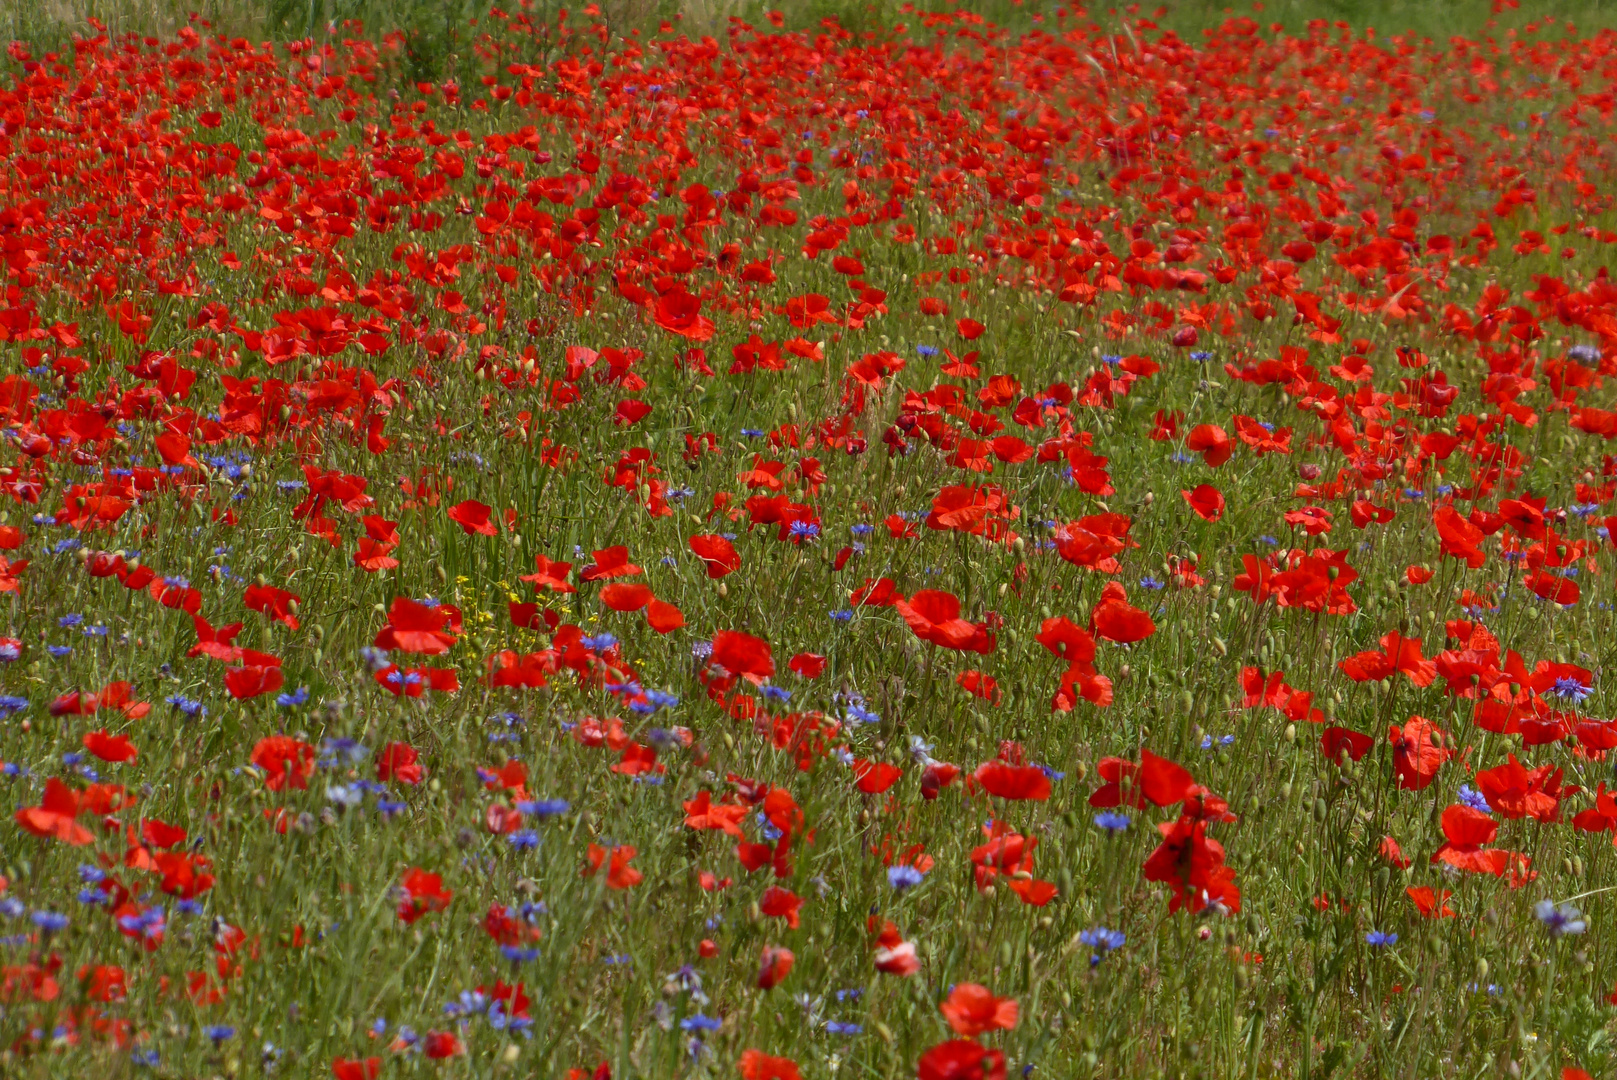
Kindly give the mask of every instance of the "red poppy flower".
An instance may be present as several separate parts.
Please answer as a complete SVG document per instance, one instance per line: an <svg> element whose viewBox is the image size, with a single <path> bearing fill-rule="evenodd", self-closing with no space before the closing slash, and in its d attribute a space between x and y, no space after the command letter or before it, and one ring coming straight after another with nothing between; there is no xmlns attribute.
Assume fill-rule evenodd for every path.
<svg viewBox="0 0 1617 1080"><path fill-rule="evenodd" d="M475 500L468 499L449 508L446 513L450 520L460 525L465 533L482 535L492 537L498 533L491 519L491 507Z"/></svg>
<svg viewBox="0 0 1617 1080"><path fill-rule="evenodd" d="M977 670L967 670L956 675L956 683L967 693L996 705L1000 703L1001 693L996 679Z"/></svg>
<svg viewBox="0 0 1617 1080"><path fill-rule="evenodd" d="M82 741L84 746L90 753L104 761L119 763L133 762L138 756L138 752L126 735L111 736L104 728L84 735Z"/></svg>
<svg viewBox="0 0 1617 1080"><path fill-rule="evenodd" d="M766 889L759 902L759 910L764 916L782 918L790 929L796 929L800 926L799 909L805 901L788 890L775 885Z"/></svg>
<svg viewBox="0 0 1617 1080"><path fill-rule="evenodd" d="M424 768L418 763L419 752L408 743L395 741L386 745L377 755L377 779L384 782L394 780L412 786L420 783L424 777Z"/></svg>
<svg viewBox="0 0 1617 1080"><path fill-rule="evenodd" d="M1145 639L1156 632L1156 625L1146 612L1129 604L1122 586L1110 581L1103 589L1100 602L1091 613L1091 628L1097 637L1118 643L1132 643Z"/></svg>
<svg viewBox="0 0 1617 1080"><path fill-rule="evenodd" d="M305 790L309 777L314 773L316 755L313 747L295 738L284 735L272 735L261 740L255 745L250 761L265 772L265 787L272 792L285 788Z"/></svg>
<svg viewBox="0 0 1617 1080"><path fill-rule="evenodd" d="M692 341L701 342L709 340L713 335L715 328L711 320L699 314L702 304L699 298L682 289L676 289L660 296L655 305L654 320L659 327Z"/></svg>
<svg viewBox="0 0 1617 1080"><path fill-rule="evenodd" d="M541 554L535 557L537 573L521 576L521 580L532 583L539 589L547 589L559 593L575 593L577 589L565 580L572 567L572 563L554 561Z"/></svg>
<svg viewBox="0 0 1617 1080"><path fill-rule="evenodd" d="M295 612L300 600L296 594L269 585L252 585L245 590L243 601L248 609L262 613L273 620L283 623L288 629L297 630L299 625Z"/></svg>
<svg viewBox="0 0 1617 1080"><path fill-rule="evenodd" d="M855 758L852 766L858 790L870 794L880 794L886 791L902 777L902 769L889 763L872 761L862 758Z"/></svg>
<svg viewBox="0 0 1617 1080"><path fill-rule="evenodd" d="M1162 808L1182 802L1190 795L1195 783L1193 776L1180 765L1142 748L1140 764L1113 757L1103 758L1096 768L1105 783L1090 796L1089 804L1097 809L1126 805L1143 808L1145 799Z"/></svg>
<svg viewBox="0 0 1617 1080"><path fill-rule="evenodd" d="M1424 718L1414 715L1403 727L1389 726L1388 741L1392 744L1394 769L1398 776L1400 788L1407 790L1422 790L1431 783L1441 765L1452 756L1453 751L1438 744L1443 737L1442 730Z"/></svg>
<svg viewBox="0 0 1617 1080"><path fill-rule="evenodd" d="M1208 423L1193 427L1187 436L1185 446L1188 451L1202 454L1205 463L1210 467L1216 468L1229 460L1233 453L1232 444L1226 432L1220 427Z"/></svg>
<svg viewBox="0 0 1617 1080"><path fill-rule="evenodd" d="M730 541L719 535L692 535L688 541L689 548L703 562L707 575L711 579L721 578L740 568L740 556Z"/></svg>
<svg viewBox="0 0 1617 1080"><path fill-rule="evenodd" d="M451 1032L431 1031L422 1037L421 1044L424 1055L431 1059L442 1059L465 1054L465 1046L457 1035Z"/></svg>
<svg viewBox="0 0 1617 1080"><path fill-rule="evenodd" d="M917 593L909 600L895 599L893 605L917 638L948 649L986 654L993 651L994 641L985 624L969 622L959 617L960 601L953 594L939 590L924 590Z"/></svg>
<svg viewBox="0 0 1617 1080"><path fill-rule="evenodd" d="M609 850L595 844L589 844L587 851L588 864L582 875L587 878L596 876L605 864L608 870L606 881L609 888L615 890L628 889L643 880L643 873L629 865L637 853L637 848L627 845L622 845Z"/></svg>
<svg viewBox="0 0 1617 1080"><path fill-rule="evenodd" d="M744 678L755 684L760 684L775 674L775 668L769 644L763 640L738 631L723 630L716 633L712 640L709 662L731 676Z"/></svg>
<svg viewBox="0 0 1617 1080"><path fill-rule="evenodd" d="M1006 1074L1004 1054L1001 1050L987 1048L972 1040L958 1039L936 1045L924 1052L917 1064L917 1080L1005 1080Z"/></svg>
<svg viewBox="0 0 1617 1080"><path fill-rule="evenodd" d="M1446 901L1453 895L1451 890L1434 891L1431 886L1410 886L1405 889L1407 895L1422 916L1428 918L1455 918L1456 914Z"/></svg>
<svg viewBox="0 0 1617 1080"><path fill-rule="evenodd" d="M1370 736L1342 727L1333 726L1325 729L1321 737L1321 751L1327 759L1336 760L1343 752L1347 753L1351 761L1358 762L1374 745L1374 739Z"/></svg>
<svg viewBox="0 0 1617 1080"><path fill-rule="evenodd" d="M795 961L795 956L790 950L779 947L765 946L762 951L759 970L756 981L758 988L768 990L782 982L788 975Z"/></svg>
<svg viewBox="0 0 1617 1080"><path fill-rule="evenodd" d="M579 575L581 580L586 582L639 575L644 572L642 568L627 561L627 546L621 545L593 552L593 562L582 569ZM569 564L551 564L564 567ZM542 574L545 568L541 567Z"/></svg>
<svg viewBox="0 0 1617 1080"><path fill-rule="evenodd" d="M1225 498L1219 490L1212 485L1204 483L1191 490L1182 490L1181 495L1193 511L1200 517L1210 522L1217 522L1223 514L1226 506Z"/></svg>
<svg viewBox="0 0 1617 1080"><path fill-rule="evenodd" d="M53 839L75 846L87 845L94 841L94 834L75 820L82 809L79 795L57 778L47 779L40 805L36 807L24 807L15 812L14 819L21 828L37 837Z"/></svg>
<svg viewBox="0 0 1617 1080"><path fill-rule="evenodd" d="M1051 795L1051 785L1048 777L1042 769L1036 766L1016 766L997 759L982 763L972 775L972 779L991 795L1015 801L1046 801Z"/></svg>
<svg viewBox="0 0 1617 1080"><path fill-rule="evenodd" d="M1573 580L1542 570L1538 570L1524 578L1524 585L1539 597L1563 607L1570 607L1577 603L1581 594L1578 584Z"/></svg>
<svg viewBox="0 0 1617 1080"><path fill-rule="evenodd" d="M334 1080L377 1080L381 1073L382 1059L376 1055L363 1059L347 1059L339 1057L333 1060L331 1067Z"/></svg>
<svg viewBox="0 0 1617 1080"><path fill-rule="evenodd" d="M967 1037L973 1037L997 1030L1012 1030L1018 1025L1019 1007L1015 999L995 997L985 986L972 983L960 983L955 985L947 997L940 1005L940 1011L956 1034Z"/></svg>
<svg viewBox="0 0 1617 1080"><path fill-rule="evenodd" d="M809 652L803 652L793 655L788 664L788 668L805 679L816 679L824 672L827 661L825 656Z"/></svg>
<svg viewBox="0 0 1617 1080"><path fill-rule="evenodd" d="M457 640L459 611L451 605L441 604L429 606L401 596L394 599L389 612L389 621L378 633L373 643L376 648L434 655L446 653Z"/></svg>
<svg viewBox="0 0 1617 1080"><path fill-rule="evenodd" d="M799 1071L795 1062L790 1058L769 1056L755 1049L750 1048L744 1051L739 1061L739 1069L744 1080L801 1080Z"/></svg>
<svg viewBox="0 0 1617 1080"><path fill-rule="evenodd" d="M603 604L615 611L624 612L636 611L644 607L654 599L654 595L649 587L642 583L622 583L614 582L603 587L600 592L600 598Z"/></svg>
<svg viewBox="0 0 1617 1080"><path fill-rule="evenodd" d="M447 907L453 896L452 891L444 890L441 876L416 867L406 872L400 884L400 897L396 912L398 919L407 924L412 924L426 914L442 910Z"/></svg>
<svg viewBox="0 0 1617 1080"><path fill-rule="evenodd" d="M1507 762L1492 769L1478 771L1474 778L1477 789L1483 794L1494 811L1509 819L1528 817L1544 823L1558 821L1560 800L1579 791L1577 785L1563 788L1561 784L1562 769L1546 764L1532 770L1525 769L1513 753L1508 755Z"/></svg>

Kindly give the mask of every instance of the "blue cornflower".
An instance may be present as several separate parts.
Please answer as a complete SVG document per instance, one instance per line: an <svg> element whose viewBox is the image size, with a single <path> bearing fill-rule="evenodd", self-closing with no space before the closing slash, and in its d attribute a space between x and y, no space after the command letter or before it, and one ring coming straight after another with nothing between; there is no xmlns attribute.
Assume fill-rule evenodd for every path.
<svg viewBox="0 0 1617 1080"><path fill-rule="evenodd" d="M543 819L565 813L571 808L568 801L561 799L548 799L550 800L520 801L516 803L516 808L525 815Z"/></svg>
<svg viewBox="0 0 1617 1080"><path fill-rule="evenodd" d="M819 523L798 520L792 522L789 527L789 534L794 538L801 540L818 538L820 531Z"/></svg>
<svg viewBox="0 0 1617 1080"><path fill-rule="evenodd" d="M207 710L201 702L189 699L179 694L174 694L165 698L165 702L189 717L194 718L207 715Z"/></svg>
<svg viewBox="0 0 1617 1080"><path fill-rule="evenodd" d="M1581 934L1588 928L1579 909L1568 903L1558 905L1550 900L1540 900L1534 907L1534 914L1546 927L1552 937Z"/></svg>
<svg viewBox="0 0 1617 1080"><path fill-rule="evenodd" d="M540 949L536 947L524 947L509 945L501 946L501 952L503 956L514 964L536 961L540 955Z"/></svg>
<svg viewBox="0 0 1617 1080"><path fill-rule="evenodd" d="M104 625L97 624L83 627L81 633L86 637L106 637L110 635L110 628Z"/></svg>
<svg viewBox="0 0 1617 1080"><path fill-rule="evenodd" d="M0 718L30 707L28 699L10 695L0 695Z"/></svg>
<svg viewBox="0 0 1617 1080"><path fill-rule="evenodd" d="M1366 943L1373 947L1388 947L1396 944L1398 940L1398 934L1394 932L1371 931L1366 933L1365 938Z"/></svg>
<svg viewBox="0 0 1617 1080"><path fill-rule="evenodd" d="M874 526L867 523L856 523L850 527L850 531L853 535L858 536L868 535L874 531Z"/></svg>
<svg viewBox="0 0 1617 1080"><path fill-rule="evenodd" d="M719 1018L709 1017L701 1013L697 1013L681 1020L679 1025L681 1029L688 1032L693 1031L717 1031L722 1027L723 1021Z"/></svg>
<svg viewBox="0 0 1617 1080"><path fill-rule="evenodd" d="M59 932L66 929L70 923L70 919L66 915L48 911L40 910L32 913L31 921L47 934Z"/></svg>
<svg viewBox="0 0 1617 1080"><path fill-rule="evenodd" d="M79 625L83 620L83 614L71 613L59 617L57 621L59 626L65 628L70 628Z"/></svg>
<svg viewBox="0 0 1617 1080"><path fill-rule="evenodd" d="M760 438L766 435L765 431L757 429L743 428L740 433L745 437L754 438Z"/></svg>
<svg viewBox="0 0 1617 1080"><path fill-rule="evenodd" d="M824 1025L827 1032L834 1035L855 1036L862 1033L862 1026L856 1023L849 1022L829 1021Z"/></svg>
<svg viewBox="0 0 1617 1080"><path fill-rule="evenodd" d="M1189 358L1194 361L1203 362L1213 359L1213 353L1209 351L1201 350L1189 352Z"/></svg>
<svg viewBox="0 0 1617 1080"><path fill-rule="evenodd" d="M888 868L887 877L890 885L896 892L902 892L922 883L925 875L915 867L907 865L896 865Z"/></svg>
<svg viewBox="0 0 1617 1080"><path fill-rule="evenodd" d="M1096 826L1114 834L1127 830L1131 824L1131 819L1127 814L1115 811L1104 811L1095 815L1093 821Z"/></svg>
<svg viewBox="0 0 1617 1080"><path fill-rule="evenodd" d="M919 356L926 357L936 356L939 351L937 347L929 345L921 344L916 346L916 351Z"/></svg>
<svg viewBox="0 0 1617 1080"><path fill-rule="evenodd" d="M599 652L609 650L618 643L618 639L612 634L604 632L593 636L580 638L579 643L587 649Z"/></svg>
<svg viewBox="0 0 1617 1080"><path fill-rule="evenodd" d="M791 691L779 686L770 685L762 688L762 693L765 698L770 700L784 702L789 701L791 697Z"/></svg>
<svg viewBox="0 0 1617 1080"><path fill-rule="evenodd" d="M276 704L281 707L292 707L304 705L309 699L309 689L304 685L292 693L280 693L276 699Z"/></svg>
<svg viewBox="0 0 1617 1080"><path fill-rule="evenodd" d="M1122 931L1109 929L1102 925L1080 932L1079 941L1094 950L1089 959L1091 968L1098 966L1106 954L1126 944L1126 936Z"/></svg>
<svg viewBox="0 0 1617 1080"><path fill-rule="evenodd" d="M1491 813L1492 809L1485 795L1467 785L1462 784L1457 795L1458 803L1483 813Z"/></svg>
<svg viewBox="0 0 1617 1080"><path fill-rule="evenodd" d="M854 612L850 609L842 609L828 612L830 618L835 621L842 622L848 622L852 620L854 616Z"/></svg>
<svg viewBox="0 0 1617 1080"><path fill-rule="evenodd" d="M1161 590L1166 587L1164 582L1152 576L1148 575L1140 579L1139 583L1141 587L1152 590Z"/></svg>
<svg viewBox="0 0 1617 1080"><path fill-rule="evenodd" d="M1109 929L1103 926L1099 926L1082 931L1079 936L1080 942L1103 952L1108 952L1119 948L1126 943L1126 935L1121 931Z"/></svg>
<svg viewBox="0 0 1617 1080"><path fill-rule="evenodd" d="M158 1066L160 1062L159 1052L154 1049L136 1049L131 1052L130 1059L133 1064L139 1067L154 1068Z"/></svg>
<svg viewBox="0 0 1617 1080"><path fill-rule="evenodd" d="M847 719L852 722L857 722L867 724L875 724L881 722L881 716L877 713L867 709L858 703L850 703L847 707Z"/></svg>
<svg viewBox="0 0 1617 1080"><path fill-rule="evenodd" d="M51 656L58 658L66 657L73 652L72 646L48 645L47 650Z"/></svg>
<svg viewBox="0 0 1617 1080"><path fill-rule="evenodd" d="M1552 687L1552 692L1561 698L1570 700L1574 702L1582 702L1592 695L1592 690L1575 677L1561 677L1556 679Z"/></svg>
<svg viewBox="0 0 1617 1080"><path fill-rule="evenodd" d="M236 1031L234 1027L226 1025L208 1025L203 1028L203 1034L217 1046L234 1037Z"/></svg>
<svg viewBox="0 0 1617 1080"><path fill-rule="evenodd" d="M531 850L539 847L540 839L538 833L530 829L522 829L508 835L508 841L513 847L519 850Z"/></svg>

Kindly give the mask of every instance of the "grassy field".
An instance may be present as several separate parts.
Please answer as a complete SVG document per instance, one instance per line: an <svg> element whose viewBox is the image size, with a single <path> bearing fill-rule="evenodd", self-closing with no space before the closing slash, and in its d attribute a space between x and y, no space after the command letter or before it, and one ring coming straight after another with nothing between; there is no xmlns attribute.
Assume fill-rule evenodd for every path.
<svg viewBox="0 0 1617 1080"><path fill-rule="evenodd" d="M720 6L258 8L77 7L0 12L0 225L8 282L0 317L0 760L16 813L0 853L0 1073L19 1076L890 1077L1564 1077L1611 1074L1617 924L1611 702L1615 376L1612 5L1537 6L1284 3L1227 18L1212 4L1085 14L1032 3L947 12L805 4L782 16Z"/></svg>

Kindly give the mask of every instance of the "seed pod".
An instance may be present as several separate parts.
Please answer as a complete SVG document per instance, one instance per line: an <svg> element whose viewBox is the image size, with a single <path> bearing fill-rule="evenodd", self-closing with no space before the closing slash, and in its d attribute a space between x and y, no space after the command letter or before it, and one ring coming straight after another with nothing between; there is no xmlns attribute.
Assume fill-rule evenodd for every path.
<svg viewBox="0 0 1617 1080"><path fill-rule="evenodd" d="M1316 821L1320 822L1324 822L1328 816L1329 808L1326 802L1323 798L1316 798L1313 807L1313 814Z"/></svg>

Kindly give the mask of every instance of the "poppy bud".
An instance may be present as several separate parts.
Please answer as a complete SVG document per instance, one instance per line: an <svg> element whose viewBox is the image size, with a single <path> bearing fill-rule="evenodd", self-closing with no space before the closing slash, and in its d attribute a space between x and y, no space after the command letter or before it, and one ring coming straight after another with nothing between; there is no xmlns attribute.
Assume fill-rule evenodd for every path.
<svg viewBox="0 0 1617 1080"><path fill-rule="evenodd" d="M1313 807L1313 814L1317 822L1324 822L1328 816L1329 808L1325 800L1322 798L1316 798Z"/></svg>
<svg viewBox="0 0 1617 1080"><path fill-rule="evenodd" d="M1483 958L1478 958L1475 965L1476 979L1481 980L1487 978L1489 967L1487 960Z"/></svg>
<svg viewBox="0 0 1617 1080"><path fill-rule="evenodd" d="M1296 729L1295 724L1289 723L1286 727L1284 733L1285 741L1289 744L1295 743L1296 737Z"/></svg>

